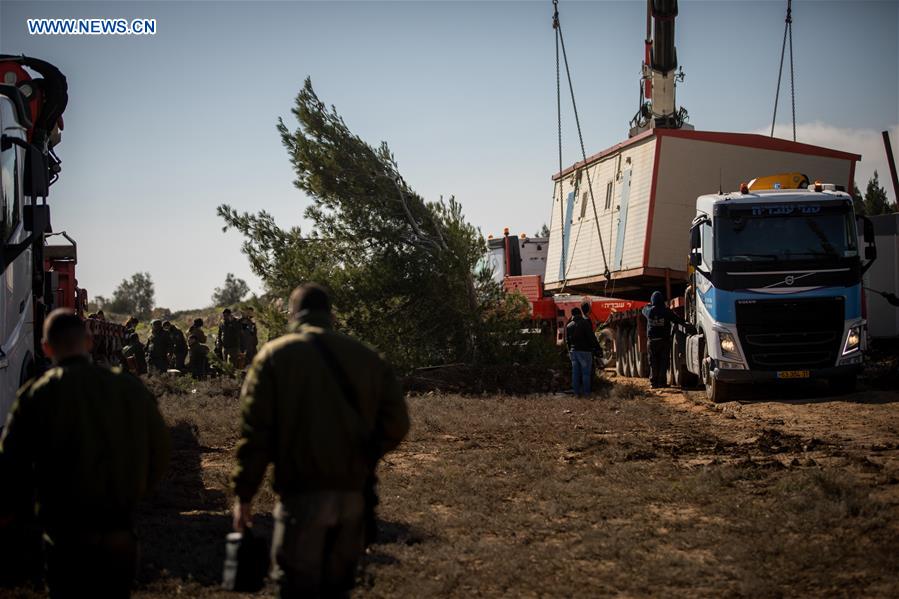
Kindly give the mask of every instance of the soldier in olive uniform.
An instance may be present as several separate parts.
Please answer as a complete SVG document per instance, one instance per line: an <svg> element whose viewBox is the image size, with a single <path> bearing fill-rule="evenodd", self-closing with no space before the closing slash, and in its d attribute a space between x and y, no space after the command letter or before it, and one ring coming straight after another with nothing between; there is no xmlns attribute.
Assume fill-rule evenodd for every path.
<svg viewBox="0 0 899 599"><path fill-rule="evenodd" d="M240 320L241 328L241 348L245 356L246 364L250 364L257 353L258 343L258 335L256 323L253 320L253 312L252 308L246 308L244 311Z"/></svg>
<svg viewBox="0 0 899 599"><path fill-rule="evenodd" d="M136 317L132 316L125 322L124 326L126 331L126 337L130 337L130 334L136 332L137 325L139 324L139 320Z"/></svg>
<svg viewBox="0 0 899 599"><path fill-rule="evenodd" d="M295 290L290 299L291 333L266 344L257 355L247 375L242 390L243 411L242 438L238 445L233 485L236 498L233 525L238 532L251 525L251 501L263 479L269 462L274 462L273 487L280 500L275 511L276 520L272 550L275 577L282 597L307 596L337 596L352 588L356 566L365 546L365 507L364 490L378 460L403 440L410 426L401 386L387 363L370 347L332 329L330 302L325 291L317 285L307 285Z"/></svg>
<svg viewBox="0 0 899 599"><path fill-rule="evenodd" d="M138 333L131 333L128 338L128 345L125 346L122 351L123 356L129 365L129 370L131 370L136 374L140 375L147 374L147 365L145 349L139 338ZM131 365L133 361L133 368Z"/></svg>
<svg viewBox="0 0 899 599"><path fill-rule="evenodd" d="M208 373L209 369L208 355L210 350L205 344L201 343L195 334L192 334L188 337L189 359L187 366L191 375L195 379L204 379Z"/></svg>
<svg viewBox="0 0 899 599"><path fill-rule="evenodd" d="M44 351L53 361L55 367L24 385L20 390L0 444L0 476L4 491L0 495L0 521L7 519L23 506L32 506L44 533L46 574L51 597L128 597L136 569L137 545L132 526L135 506L160 481L167 464L170 449L168 431L152 396L134 375L93 365L89 359L90 338L83 323L72 310L58 309L51 313L44 325Z"/></svg>
<svg viewBox="0 0 899 599"><path fill-rule="evenodd" d="M196 336L198 342L204 345L207 341L207 337L203 329L204 322L202 318L196 318L191 326L188 331L188 337L192 335Z"/></svg>
<svg viewBox="0 0 899 599"><path fill-rule="evenodd" d="M188 352L188 348L184 333L174 324L166 320L163 324L163 329L169 333L172 344L173 364L175 368L182 371L185 370L185 362Z"/></svg>
<svg viewBox="0 0 899 599"><path fill-rule="evenodd" d="M160 372L166 372L169 368L169 355L172 350L171 336L163 329L161 321L157 320L153 320L151 324L151 331L147 345L147 352L149 363L153 370Z"/></svg>
<svg viewBox="0 0 899 599"><path fill-rule="evenodd" d="M241 348L241 326L238 320L233 317L231 310L226 308L222 313L223 317L222 323L219 325L216 343L217 348L221 350L223 360L233 366L238 366L238 360Z"/></svg>

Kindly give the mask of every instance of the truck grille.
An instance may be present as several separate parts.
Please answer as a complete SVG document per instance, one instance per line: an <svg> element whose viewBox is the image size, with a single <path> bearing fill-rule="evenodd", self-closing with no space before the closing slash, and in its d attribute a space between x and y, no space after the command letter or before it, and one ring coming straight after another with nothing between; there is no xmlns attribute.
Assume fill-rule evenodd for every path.
<svg viewBox="0 0 899 599"><path fill-rule="evenodd" d="M736 301L736 319L738 334L750 368L757 370L791 370L824 368L834 366L839 352L844 322L844 298L840 296L829 298L752 300Z"/></svg>

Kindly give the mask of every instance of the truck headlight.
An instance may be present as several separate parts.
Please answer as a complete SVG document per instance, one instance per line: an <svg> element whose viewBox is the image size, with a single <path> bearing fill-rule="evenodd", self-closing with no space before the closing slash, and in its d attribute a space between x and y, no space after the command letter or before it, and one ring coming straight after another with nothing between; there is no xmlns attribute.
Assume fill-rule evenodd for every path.
<svg viewBox="0 0 899 599"><path fill-rule="evenodd" d="M860 346L861 334L860 326L852 326L849 330L844 348L842 353L844 355L857 350Z"/></svg>
<svg viewBox="0 0 899 599"><path fill-rule="evenodd" d="M718 332L719 344L722 353L733 355L737 355L737 348L736 343L730 332Z"/></svg>

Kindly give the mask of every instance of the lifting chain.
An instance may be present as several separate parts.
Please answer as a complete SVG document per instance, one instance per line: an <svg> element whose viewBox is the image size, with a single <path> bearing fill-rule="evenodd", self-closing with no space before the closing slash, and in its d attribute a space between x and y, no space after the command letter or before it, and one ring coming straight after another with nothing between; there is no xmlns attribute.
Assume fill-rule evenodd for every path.
<svg viewBox="0 0 899 599"><path fill-rule="evenodd" d="M777 84L771 130L771 137L774 137L774 131L776 119L783 68L783 64L787 45L787 41L789 38L790 72L791 103L792 113L792 125L793 141L796 142L796 119L795 98L794 75L794 65L792 35L792 13L791 4L792 0L788 0L783 41Z"/></svg>
<svg viewBox="0 0 899 599"><path fill-rule="evenodd" d="M558 0L552 0L554 10L552 25L555 32L556 42L556 80L559 168L559 194L561 219L562 247L564 248L564 233L565 221L564 208L564 198L561 173L563 172L562 153L561 104L560 67L560 58L559 51L561 47L561 58L564 63L571 101L577 130L583 165L585 171L591 204L604 266L603 274L606 280L606 286L611 279L611 273L609 269L594 197L593 187L589 171L583 138L567 56L558 10ZM563 262L563 279L560 291L564 291L567 281L567 268Z"/></svg>

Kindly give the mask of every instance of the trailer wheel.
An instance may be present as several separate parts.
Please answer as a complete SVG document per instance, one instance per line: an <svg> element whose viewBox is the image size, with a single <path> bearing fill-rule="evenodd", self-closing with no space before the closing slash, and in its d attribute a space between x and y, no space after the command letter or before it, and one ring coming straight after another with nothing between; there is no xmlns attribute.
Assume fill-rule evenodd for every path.
<svg viewBox="0 0 899 599"><path fill-rule="evenodd" d="M634 363L632 340L632 328L629 326L624 329L623 336L624 376L629 378L634 376L633 361Z"/></svg>
<svg viewBox="0 0 899 599"><path fill-rule="evenodd" d="M603 353L602 368L613 366L617 367L617 363L615 349L616 344L614 338L613 333L610 329L606 328L601 330L596 334Z"/></svg>
<svg viewBox="0 0 899 599"><path fill-rule="evenodd" d="M615 355L616 361L615 366L617 376L624 376L624 359L622 330L620 326L616 326L613 331L615 346Z"/></svg>
<svg viewBox="0 0 899 599"><path fill-rule="evenodd" d="M639 332L636 326L634 329L632 341L635 363L635 376L643 378L648 377L648 359L646 354L640 351L639 342Z"/></svg>

